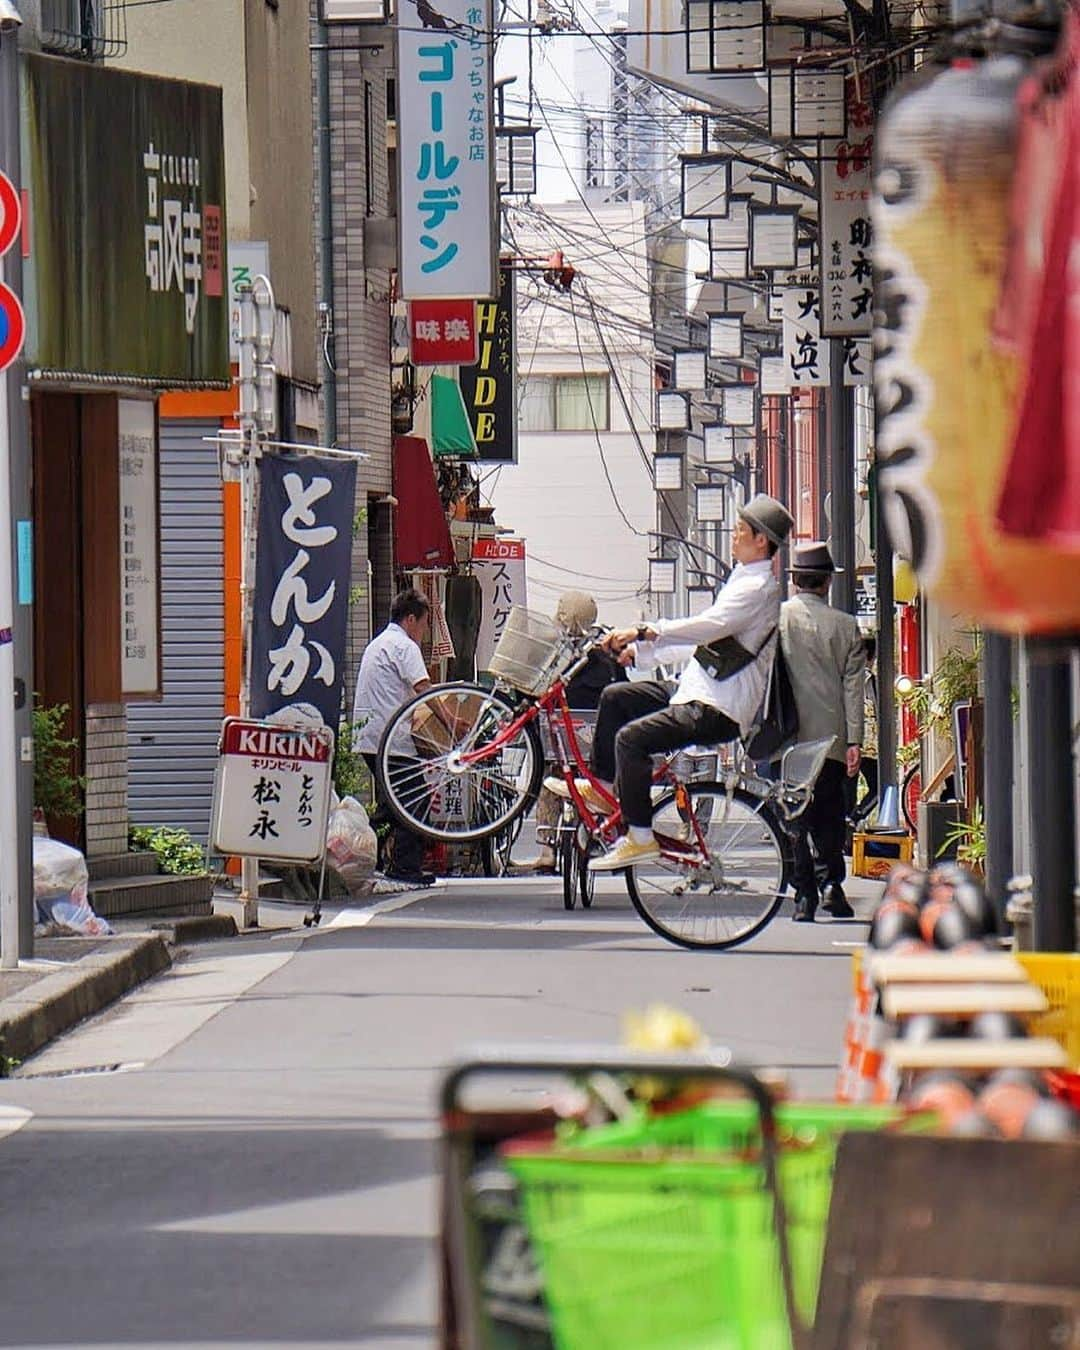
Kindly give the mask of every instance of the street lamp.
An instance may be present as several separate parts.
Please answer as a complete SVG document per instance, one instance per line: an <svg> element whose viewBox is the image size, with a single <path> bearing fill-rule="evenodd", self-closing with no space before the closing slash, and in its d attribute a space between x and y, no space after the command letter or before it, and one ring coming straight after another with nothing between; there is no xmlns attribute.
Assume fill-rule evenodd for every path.
<svg viewBox="0 0 1080 1350"><path fill-rule="evenodd" d="M686 349L673 352L673 388L682 391L704 391L707 386L707 352L703 349Z"/></svg>
<svg viewBox="0 0 1080 1350"><path fill-rule="evenodd" d="M728 358L741 358L743 354L743 316L737 313L711 313L708 317L708 354L711 359Z"/></svg>
<svg viewBox="0 0 1080 1350"><path fill-rule="evenodd" d="M658 429L668 431L684 431L689 429L691 418L689 394L675 391L659 391L656 397L656 416Z"/></svg>
<svg viewBox="0 0 1080 1350"><path fill-rule="evenodd" d="M679 453L656 453L653 460L654 476L654 486L657 491L681 491L683 484L683 468L684 456Z"/></svg>
<svg viewBox="0 0 1080 1350"><path fill-rule="evenodd" d="M674 594L676 590L676 574L677 566L675 560L664 558L649 558L649 590L654 594Z"/></svg>
<svg viewBox="0 0 1080 1350"><path fill-rule="evenodd" d="M682 176L681 199L681 216L690 219L707 219L726 216L728 212L728 198L730 178L730 157L706 154L683 157L681 163Z"/></svg>

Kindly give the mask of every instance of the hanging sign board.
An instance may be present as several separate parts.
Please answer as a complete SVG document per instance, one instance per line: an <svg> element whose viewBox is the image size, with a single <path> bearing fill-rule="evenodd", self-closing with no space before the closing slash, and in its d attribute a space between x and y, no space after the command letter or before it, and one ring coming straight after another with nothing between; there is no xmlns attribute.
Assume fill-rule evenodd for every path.
<svg viewBox="0 0 1080 1350"><path fill-rule="evenodd" d="M497 224L492 87L493 0L440 0L434 16L442 22L430 28L418 22L419 12L397 27L397 123L399 178L399 294L402 299L493 298L497 291Z"/></svg>
<svg viewBox="0 0 1080 1350"><path fill-rule="evenodd" d="M337 728L340 718L355 496L356 462L311 455L265 455L261 458L255 591L252 615L251 707L254 717L267 717L286 707L304 705L306 711L317 711L327 726Z"/></svg>
<svg viewBox="0 0 1080 1350"><path fill-rule="evenodd" d="M492 654L506 624L512 605L526 606L526 553L524 539L482 538L475 541L472 556L473 575L480 581L482 598L482 616L476 651L476 664L479 671L488 669Z"/></svg>
<svg viewBox="0 0 1080 1350"><path fill-rule="evenodd" d="M463 364L459 373L459 385L476 443L478 460L482 462L512 463L517 461L516 340L515 282L512 266L507 262L500 268L498 299L476 303L477 354L472 364Z"/></svg>
<svg viewBox="0 0 1080 1350"><path fill-rule="evenodd" d="M465 366L476 364L478 356L476 301L471 300L430 300L410 302L407 307L410 360L414 366L440 365Z"/></svg>
<svg viewBox="0 0 1080 1350"><path fill-rule="evenodd" d="M229 717L223 724L218 765L215 778L210 837L211 850L226 856L252 856L273 861L316 862L324 853L330 804L334 736L328 727L298 727Z"/></svg>
<svg viewBox="0 0 1080 1350"><path fill-rule="evenodd" d="M866 129L857 141L837 140L823 142L820 164L821 184L820 188L822 261L820 282L821 298L821 333L828 337L862 337L870 335L872 320L872 223L871 214L873 135Z"/></svg>
<svg viewBox="0 0 1080 1350"><path fill-rule="evenodd" d="M820 326L820 300L816 274L809 274L805 284L787 286L783 293L783 348L788 388L797 388L828 385L830 380L829 343L822 338Z"/></svg>

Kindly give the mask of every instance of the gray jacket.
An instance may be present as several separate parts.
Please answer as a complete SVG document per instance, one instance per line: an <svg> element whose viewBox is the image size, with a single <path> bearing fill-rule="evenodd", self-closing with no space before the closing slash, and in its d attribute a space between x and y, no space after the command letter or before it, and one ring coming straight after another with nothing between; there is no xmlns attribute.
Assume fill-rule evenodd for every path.
<svg viewBox="0 0 1080 1350"><path fill-rule="evenodd" d="M801 591L782 605L780 621L781 642L794 693L799 719L798 740L805 741L835 737L829 758L843 760L848 746L862 744L864 725L864 687L865 653L855 617L831 607L823 597Z"/></svg>

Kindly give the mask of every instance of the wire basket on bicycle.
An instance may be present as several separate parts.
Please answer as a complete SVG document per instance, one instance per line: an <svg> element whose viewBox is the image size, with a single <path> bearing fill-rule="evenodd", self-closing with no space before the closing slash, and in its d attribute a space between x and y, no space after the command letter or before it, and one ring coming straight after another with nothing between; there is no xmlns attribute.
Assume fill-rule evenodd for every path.
<svg viewBox="0 0 1080 1350"><path fill-rule="evenodd" d="M573 651L573 644L568 641L565 629L548 617L515 605L511 607L507 621L489 663L489 670L496 679L526 695L537 696L549 687L559 670Z"/></svg>

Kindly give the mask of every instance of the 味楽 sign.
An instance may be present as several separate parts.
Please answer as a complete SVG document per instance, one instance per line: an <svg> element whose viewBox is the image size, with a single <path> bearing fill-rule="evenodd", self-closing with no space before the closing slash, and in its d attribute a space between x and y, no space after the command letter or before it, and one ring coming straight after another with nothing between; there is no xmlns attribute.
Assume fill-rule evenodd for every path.
<svg viewBox="0 0 1080 1350"><path fill-rule="evenodd" d="M516 367L514 272L510 263L500 267L498 299L477 304L478 354L475 364L461 369L458 381L472 428L480 461L512 463L517 461L517 407L515 389Z"/></svg>
<svg viewBox="0 0 1080 1350"><path fill-rule="evenodd" d="M252 619L251 706L252 716L264 718L288 706L305 705L318 711L327 727L337 728L340 718L356 476L356 462L305 455L266 455L261 458L255 591Z"/></svg>
<svg viewBox="0 0 1080 1350"><path fill-rule="evenodd" d="M407 307L410 360L414 366L439 365L473 365L478 358L477 306L474 300L428 300L410 302Z"/></svg>
<svg viewBox="0 0 1080 1350"><path fill-rule="evenodd" d="M225 856L249 856L278 861L314 862L321 858L325 848L331 788L334 736L328 727L292 726L229 717L223 724L219 759L215 780L210 837L211 849Z"/></svg>
<svg viewBox="0 0 1080 1350"><path fill-rule="evenodd" d="M493 0L438 0L438 27L427 27L416 21L397 26L397 124L399 176L399 295L406 300L446 298L490 298L496 295L497 213L495 207L493 110L492 106Z"/></svg>

